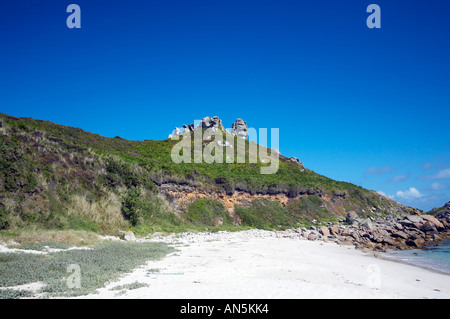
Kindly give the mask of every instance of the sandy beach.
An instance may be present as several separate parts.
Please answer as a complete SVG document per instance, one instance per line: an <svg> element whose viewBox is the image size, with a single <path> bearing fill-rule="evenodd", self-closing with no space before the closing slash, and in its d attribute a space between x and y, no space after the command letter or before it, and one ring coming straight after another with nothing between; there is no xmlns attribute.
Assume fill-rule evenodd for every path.
<svg viewBox="0 0 450 319"><path fill-rule="evenodd" d="M102 288L96 293L81 298L161 298L165 299L182 298L200 298L204 299L229 298L389 298L450 298L450 276L415 266L379 258L374 253L355 250L353 246L341 246L332 242L312 241L288 238L259 238L237 239L230 235L230 238L214 241L205 241L181 245L177 245L177 251L158 261L152 261ZM138 282L146 285L140 288L118 290L114 287Z"/></svg>

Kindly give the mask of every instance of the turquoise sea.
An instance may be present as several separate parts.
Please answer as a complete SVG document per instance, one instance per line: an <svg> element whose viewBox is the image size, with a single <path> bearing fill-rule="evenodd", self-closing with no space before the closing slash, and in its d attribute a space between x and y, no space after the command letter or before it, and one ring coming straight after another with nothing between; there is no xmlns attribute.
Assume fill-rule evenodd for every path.
<svg viewBox="0 0 450 319"><path fill-rule="evenodd" d="M418 249L399 251L389 251L386 256L393 257L402 261L408 263L425 267L441 271L446 273L450 275L450 240L447 239L442 241L439 245L431 245L424 249Z"/></svg>

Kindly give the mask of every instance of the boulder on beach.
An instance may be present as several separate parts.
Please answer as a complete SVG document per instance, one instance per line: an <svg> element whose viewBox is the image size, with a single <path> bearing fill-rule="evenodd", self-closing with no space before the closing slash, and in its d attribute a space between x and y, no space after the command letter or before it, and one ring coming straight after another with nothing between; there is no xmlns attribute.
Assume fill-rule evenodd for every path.
<svg viewBox="0 0 450 319"><path fill-rule="evenodd" d="M323 226L319 228L319 233L324 236L328 236L330 235L330 231L329 231L328 227Z"/></svg>
<svg viewBox="0 0 450 319"><path fill-rule="evenodd" d="M423 219L428 222L437 229L439 230L443 230L444 229L444 225L435 217L431 215L423 215L422 218Z"/></svg>
<svg viewBox="0 0 450 319"><path fill-rule="evenodd" d="M346 222L351 224L352 223L358 220L358 214L357 216L356 212L352 211L348 213L346 217Z"/></svg>
<svg viewBox="0 0 450 319"><path fill-rule="evenodd" d="M363 220L360 224L361 227L371 230L373 230L373 225L370 219L367 219Z"/></svg>
<svg viewBox="0 0 450 319"><path fill-rule="evenodd" d="M122 239L126 241L136 241L136 238L134 234L131 230L127 230L129 231L120 231Z"/></svg>

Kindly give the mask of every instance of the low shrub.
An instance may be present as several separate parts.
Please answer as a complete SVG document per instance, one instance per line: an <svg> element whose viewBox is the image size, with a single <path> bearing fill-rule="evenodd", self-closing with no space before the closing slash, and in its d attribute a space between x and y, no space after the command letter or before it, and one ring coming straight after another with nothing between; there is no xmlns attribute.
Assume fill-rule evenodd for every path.
<svg viewBox="0 0 450 319"><path fill-rule="evenodd" d="M263 229L288 228L295 225L299 220L298 216L291 213L277 201L274 201L266 199L254 199L248 207L237 205L235 208L235 213L240 217L242 225Z"/></svg>
<svg viewBox="0 0 450 319"><path fill-rule="evenodd" d="M323 204L322 200L319 196L313 195L307 196L302 196L297 199L295 199L286 207L288 211L292 214L300 217L303 219L310 219L308 220L327 218L331 216L328 210L322 206Z"/></svg>
<svg viewBox="0 0 450 319"><path fill-rule="evenodd" d="M130 221L131 225L134 226L141 222L142 217L145 206L145 202L141 198L141 194L140 189L136 187L131 187L133 188L129 189L123 200L122 209L123 214L126 219Z"/></svg>
<svg viewBox="0 0 450 319"><path fill-rule="evenodd" d="M220 225L231 225L233 222L233 220L225 209L222 203L212 199L200 198L189 205L187 212L187 217L188 221L195 225L200 226L207 226L214 227Z"/></svg>

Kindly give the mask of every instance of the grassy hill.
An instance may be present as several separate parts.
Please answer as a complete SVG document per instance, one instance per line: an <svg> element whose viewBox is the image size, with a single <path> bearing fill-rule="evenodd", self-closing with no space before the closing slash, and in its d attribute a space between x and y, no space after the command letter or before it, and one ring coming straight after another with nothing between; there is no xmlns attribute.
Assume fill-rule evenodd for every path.
<svg viewBox="0 0 450 319"><path fill-rule="evenodd" d="M441 207L436 207L431 210L428 212L426 213L434 216L441 215L446 213L450 213L450 201L443 206Z"/></svg>
<svg viewBox="0 0 450 319"><path fill-rule="evenodd" d="M109 138L80 129L29 118L19 118L0 113L0 228L4 233L31 226L44 228L77 229L106 233L115 233L119 229L131 228L138 233L146 233L156 231L175 231L191 229L227 229L245 227L271 228L276 227L291 227L312 219L331 218L353 210L362 216L382 217L387 214L407 212L411 209L374 192L349 183L335 181L310 170L281 156L277 174L260 175L260 167L267 165L258 158L258 163L225 163L221 164L195 163L174 163L171 158L171 150L178 141L162 140L129 141L119 137ZM225 209L213 200L194 201L189 207L175 208L170 199L162 195L158 187L163 184L183 186L209 193L218 193L230 196L236 192L271 195L281 194L290 198L289 204L285 206L267 199L255 199L247 205L238 205L234 211L242 222L238 225L227 217ZM250 143L246 141L246 157L250 156ZM223 221L219 227L216 222L218 217ZM203 141L203 148L211 141Z"/></svg>

